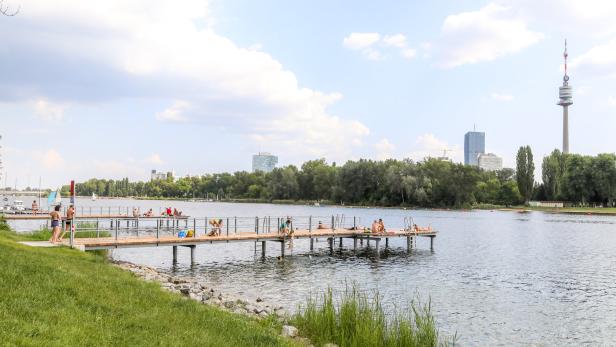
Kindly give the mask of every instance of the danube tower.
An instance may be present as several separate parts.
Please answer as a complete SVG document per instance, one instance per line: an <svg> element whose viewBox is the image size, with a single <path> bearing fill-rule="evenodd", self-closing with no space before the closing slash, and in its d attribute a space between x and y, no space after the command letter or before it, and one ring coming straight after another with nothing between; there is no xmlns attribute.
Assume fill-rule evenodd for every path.
<svg viewBox="0 0 616 347"><path fill-rule="evenodd" d="M573 104L572 95L572 87L568 84L569 78L567 74L567 60L568 56L567 49L567 43L565 39L564 62L564 68L563 85L559 89L559 99L558 105L563 106L563 146L562 151L564 155L569 153L568 109L568 107Z"/></svg>

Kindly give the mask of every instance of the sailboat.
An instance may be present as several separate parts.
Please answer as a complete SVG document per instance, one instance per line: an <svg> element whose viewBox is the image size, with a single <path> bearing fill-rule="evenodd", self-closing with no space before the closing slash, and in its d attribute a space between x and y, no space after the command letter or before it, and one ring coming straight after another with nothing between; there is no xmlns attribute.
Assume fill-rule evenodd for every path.
<svg viewBox="0 0 616 347"><path fill-rule="evenodd" d="M92 193L92 198L91 199L92 201L96 201L97 199L97 197L95 193Z"/></svg>
<svg viewBox="0 0 616 347"><path fill-rule="evenodd" d="M61 205L62 201L61 192L60 194L60 189L57 189L56 192L55 199L54 203L57 205Z"/></svg>
<svg viewBox="0 0 616 347"><path fill-rule="evenodd" d="M61 203L61 196L60 189L58 189L54 192L51 192L48 196L47 203L49 207L53 206L62 204Z"/></svg>

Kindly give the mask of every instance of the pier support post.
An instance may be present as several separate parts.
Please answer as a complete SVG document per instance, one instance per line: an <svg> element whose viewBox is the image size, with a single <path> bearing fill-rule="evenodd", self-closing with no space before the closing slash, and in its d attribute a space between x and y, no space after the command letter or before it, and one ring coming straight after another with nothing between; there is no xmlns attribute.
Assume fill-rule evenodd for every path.
<svg viewBox="0 0 616 347"><path fill-rule="evenodd" d="M285 248L286 242L284 240L280 243L281 245L281 258L284 258L285 256Z"/></svg>
<svg viewBox="0 0 616 347"><path fill-rule="evenodd" d="M314 249L314 238L311 237L310 240L310 251L313 251Z"/></svg>
<svg viewBox="0 0 616 347"><path fill-rule="evenodd" d="M266 241L261 241L261 245L262 255L264 258L266 254Z"/></svg>
<svg viewBox="0 0 616 347"><path fill-rule="evenodd" d="M376 239L375 241L376 245L375 244L376 250L376 254L379 255L380 255L380 241L381 241L380 239Z"/></svg>
<svg viewBox="0 0 616 347"><path fill-rule="evenodd" d="M196 249L196 245L192 245L191 247L190 245L191 262L191 264L194 264L195 262Z"/></svg>
<svg viewBox="0 0 616 347"><path fill-rule="evenodd" d="M173 248L173 263L177 263L177 246L176 246L171 247Z"/></svg>
<svg viewBox="0 0 616 347"><path fill-rule="evenodd" d="M328 241L330 252L333 252L334 244L334 239L335 238L332 237L328 238Z"/></svg>
<svg viewBox="0 0 616 347"><path fill-rule="evenodd" d="M385 247L386 249L389 248L389 238L385 238Z"/></svg>
<svg viewBox="0 0 616 347"><path fill-rule="evenodd" d="M430 236L430 249L433 250L434 240L434 236Z"/></svg>
<svg viewBox="0 0 616 347"><path fill-rule="evenodd" d="M357 250L358 240L355 236L354 240L354 244L353 248L355 252Z"/></svg>
<svg viewBox="0 0 616 347"><path fill-rule="evenodd" d="M342 248L343 246L343 239L341 236L339 239L339 247Z"/></svg>
<svg viewBox="0 0 616 347"><path fill-rule="evenodd" d="M408 236L407 237L407 251L410 252L412 247L412 237Z"/></svg>

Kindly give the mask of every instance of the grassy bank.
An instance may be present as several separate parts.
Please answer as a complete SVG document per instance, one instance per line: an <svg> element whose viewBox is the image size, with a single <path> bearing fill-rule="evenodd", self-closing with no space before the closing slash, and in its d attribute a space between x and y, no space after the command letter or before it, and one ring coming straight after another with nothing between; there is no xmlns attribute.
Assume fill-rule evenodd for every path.
<svg viewBox="0 0 616 347"><path fill-rule="evenodd" d="M450 346L455 344L455 337L449 338L441 338L429 305L412 305L412 310L406 314L396 314L395 318L387 317L381 303L377 292L369 298L367 294L361 292L354 287L348 289L336 299L331 289L322 295L310 299L305 307L300 307L299 311L292 319L293 324L297 326L301 334L310 338L315 344L320 345L332 342L341 347L354 346L389 346L404 347L427 346Z"/></svg>
<svg viewBox="0 0 616 347"><path fill-rule="evenodd" d="M294 343L278 336L278 329L245 317L228 313L161 290L157 284L140 281L131 274L111 266L103 256L64 248L31 248L17 243L21 238L38 239L47 235L37 235L30 237L19 236L11 232L0 220L0 339L2 345L31 346L37 345L54 346L169 346L286 346Z"/></svg>

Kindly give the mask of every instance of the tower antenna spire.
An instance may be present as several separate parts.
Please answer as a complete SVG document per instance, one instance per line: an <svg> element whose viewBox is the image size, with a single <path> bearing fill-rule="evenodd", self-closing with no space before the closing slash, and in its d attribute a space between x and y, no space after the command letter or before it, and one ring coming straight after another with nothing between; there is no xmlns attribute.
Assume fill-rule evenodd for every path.
<svg viewBox="0 0 616 347"><path fill-rule="evenodd" d="M564 78L563 76L564 85L568 85L568 79L569 81L568 74L568 66L567 62L568 58L567 44L567 40L565 39L564 46L564 48L565 46L563 55L564 59Z"/></svg>

